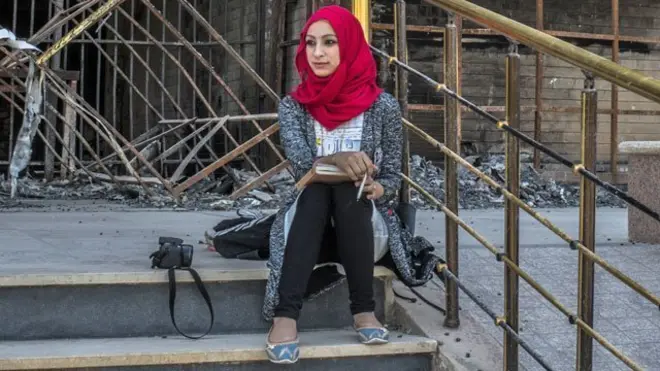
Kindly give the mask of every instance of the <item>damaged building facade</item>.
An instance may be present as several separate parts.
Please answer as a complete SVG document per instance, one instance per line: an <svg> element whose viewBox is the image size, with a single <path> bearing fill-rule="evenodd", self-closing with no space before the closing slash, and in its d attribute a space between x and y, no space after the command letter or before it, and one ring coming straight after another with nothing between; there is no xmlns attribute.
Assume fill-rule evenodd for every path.
<svg viewBox="0 0 660 371"><path fill-rule="evenodd" d="M127 175L125 162L133 163L146 182L163 183L135 160L136 154L124 149L123 156L115 155L118 147L127 147L118 135L135 145L157 132L162 136L146 145L136 146L162 178L174 183L203 174L204 181L194 181L197 190L230 188L235 197L255 189L238 169L259 178L266 190L275 191L277 181L263 183L267 177L286 168L276 134L225 162L224 156L271 126L275 118L249 116L276 112L277 100L298 82L293 60L299 31L310 11L331 1L295 0L127 0L48 60L49 69L83 101L68 100L49 89L51 78L46 78L44 120L34 141L28 173L33 178L51 180L71 178L69 172L82 164L99 172L104 167L117 176ZM655 46L660 40L660 5L644 0L613 10L611 0L588 0L577 5L565 0L509 1L477 0L476 4L547 32L649 75L658 76L655 66L660 55ZM579 69L521 46L522 68L522 130L572 160L579 159L580 95L585 77ZM599 96L598 161L603 178L625 183L626 158L617 154L617 143L626 140L660 140L660 131L655 123L660 114L658 105L620 88L613 96L611 84L596 79ZM462 95L496 115L504 116L505 58L509 45L506 39L468 21L462 22ZM90 16L104 1L51 0L34 2L11 0L0 3L0 25L44 50ZM407 2L409 65L443 82L443 28L447 16L438 8L417 0ZM5 47L0 53L0 171L6 174L23 117L27 63ZM410 120L439 140L443 141L443 98L412 76L409 91ZM461 127L462 155L474 158L503 152L503 135L496 127L465 111ZM393 55L393 1L374 0L372 4L372 44ZM560 169L547 158L523 147L523 159L536 167L529 172L539 183L545 179L572 180L569 172ZM411 151L419 174L430 174L428 168L443 161L442 154L421 140L411 137ZM390 91L394 90L394 70L386 67L381 70L380 81ZM220 125L192 119L235 117ZM97 120L114 129L111 133L91 127ZM262 80L253 77L240 63L246 63ZM208 168L222 159L222 166ZM336 1L348 7L352 1Z"/></svg>

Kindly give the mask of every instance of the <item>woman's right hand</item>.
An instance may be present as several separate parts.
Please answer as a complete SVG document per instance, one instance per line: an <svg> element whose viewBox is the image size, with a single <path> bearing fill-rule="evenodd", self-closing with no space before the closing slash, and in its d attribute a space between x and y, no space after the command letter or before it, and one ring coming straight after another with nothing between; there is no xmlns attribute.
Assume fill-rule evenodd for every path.
<svg viewBox="0 0 660 371"><path fill-rule="evenodd" d="M340 152L333 155L333 161L335 165L350 176L353 181L361 180L366 173L370 178L375 171L376 167L368 156L363 152Z"/></svg>

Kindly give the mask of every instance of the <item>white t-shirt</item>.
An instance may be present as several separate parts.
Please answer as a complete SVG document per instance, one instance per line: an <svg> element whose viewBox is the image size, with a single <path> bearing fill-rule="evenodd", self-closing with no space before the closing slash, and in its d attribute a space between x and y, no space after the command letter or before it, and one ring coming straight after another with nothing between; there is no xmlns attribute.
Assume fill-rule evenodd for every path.
<svg viewBox="0 0 660 371"><path fill-rule="evenodd" d="M328 156L340 152L356 152L361 150L362 137L364 118L364 114L361 114L331 131L326 130L318 121L314 120L314 124L316 141L317 156L320 157ZM376 209L372 200L372 222L374 233L374 244L375 242L374 256L375 262L379 261L388 251L388 233L386 224L379 212ZM338 271L344 274L343 268Z"/></svg>
<svg viewBox="0 0 660 371"><path fill-rule="evenodd" d="M328 156L340 152L355 152L360 151L361 147L364 116L365 115L361 114L331 131L329 131L314 119L315 134L316 138L317 156L320 157Z"/></svg>

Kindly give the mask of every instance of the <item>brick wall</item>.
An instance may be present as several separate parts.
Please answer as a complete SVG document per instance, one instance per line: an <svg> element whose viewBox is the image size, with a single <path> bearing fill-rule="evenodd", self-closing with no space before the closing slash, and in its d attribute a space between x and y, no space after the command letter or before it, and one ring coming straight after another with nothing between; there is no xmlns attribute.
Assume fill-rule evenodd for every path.
<svg viewBox="0 0 660 371"><path fill-rule="evenodd" d="M611 1L605 0L586 0L575 2L570 2L566 0L544 0L544 19L546 30L556 30L606 34L612 32ZM657 15L660 10L660 4L653 0L638 0L631 4L620 2L620 29L622 34L632 36L660 36L660 22ZM535 26L536 20L536 10L534 1L524 0L473 0L472 3L483 7L530 26ZM438 7L413 0L407 2L408 23L418 25L433 25L440 26L444 25L443 11ZM374 6L389 9L383 13L383 21L391 22L391 1L375 0ZM484 27L469 21L465 21L465 28L482 28Z"/></svg>
<svg viewBox="0 0 660 371"><path fill-rule="evenodd" d="M463 47L463 95L479 105L504 106L504 60L507 50L506 41L502 38L465 36ZM546 29L553 30L598 33L611 33L610 0L592 0L580 2L567 13L569 1L565 0L545 0L544 17ZM543 98L545 107L576 108L580 106L580 92L583 85L583 76L580 70L558 59L546 56L543 83ZM574 160L579 157L579 113L544 112L541 141ZM622 35L656 37L660 35L660 4L644 0L631 5L621 4L620 21ZM409 33L409 52L412 66L442 82L442 42L439 34L424 35L419 33ZM475 144L477 149L483 151L497 151L502 149L502 134L490 124L469 113L463 113L463 140ZM659 117L640 115L619 115L619 140L660 140L660 131L655 123ZM660 74L657 70L660 53L641 44L621 43L621 64L657 78ZM535 2L519 0L502 2L495 0L475 0L474 3L534 27L536 21ZM534 105L535 83L535 56L532 50L521 48L522 106ZM444 14L432 6L408 1L408 24L442 26L445 22ZM442 112L413 112L410 117L438 139L443 139ZM609 160L610 145L610 115L599 115L598 157L602 162ZM619 108L659 110L660 106L623 89L619 89ZM413 77L410 98L411 103L442 104L442 99L434 95L431 89L423 85L419 79ZM598 43L581 40L579 46L610 59L612 51L607 41ZM610 109L611 84L598 79L596 85L599 91L599 109ZM413 143L414 151L435 159L441 159L437 152L416 139ZM382 1L377 2L384 4L379 8L377 22L392 23L391 6ZM522 129L532 136L534 123L533 111L522 115ZM463 28L484 28L466 20ZM496 116L503 117L505 113L495 113Z"/></svg>

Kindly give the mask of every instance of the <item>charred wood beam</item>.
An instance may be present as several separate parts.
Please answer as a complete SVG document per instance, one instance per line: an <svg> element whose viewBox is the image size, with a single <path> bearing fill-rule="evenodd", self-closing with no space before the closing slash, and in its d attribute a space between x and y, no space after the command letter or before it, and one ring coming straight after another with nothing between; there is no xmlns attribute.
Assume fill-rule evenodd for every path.
<svg viewBox="0 0 660 371"><path fill-rule="evenodd" d="M147 0L141 0L152 14L162 21L165 26L173 33L175 37L185 44L187 48L195 57L208 71L234 101L245 114L249 115L250 113L221 77L217 73L209 61L203 57L171 23L161 15L152 3ZM192 7L194 18L204 25L208 25L207 29L210 28L212 37L219 41L225 41L202 16ZM263 174L246 153L241 153L246 160L259 175ZM223 125L222 130L226 134L228 139L238 148L240 145L226 128ZM263 137L275 152L280 159L284 160L284 158L277 148L269 138ZM260 133L264 132L260 125L254 120L253 124ZM230 45L226 45L224 49L233 51L232 55L237 54ZM242 65L247 63L238 55L238 62ZM217 115L210 106L215 117ZM274 189L269 185L270 190ZM197 19L196 15L202 19ZM250 67L250 71L254 72ZM262 81L260 77L256 77Z"/></svg>
<svg viewBox="0 0 660 371"><path fill-rule="evenodd" d="M222 43L225 49L246 71L264 90L270 97L279 103L279 98L265 82L233 48L231 48L221 36L199 12L186 0L179 0L189 11L194 18L206 29L213 38ZM245 114L249 115L250 113L242 102L214 69L210 62L201 55L169 21L159 16L155 7L147 0L141 0L155 16L160 18L165 25L181 42L185 43L187 47L197 59L209 72ZM281 161L285 160L281 153L269 138L265 138L266 141ZM235 146L239 145L227 130L222 129ZM264 131L256 121L252 121L253 125L260 133ZM254 164L255 171L261 174L258 168ZM245 155L246 159L249 156Z"/></svg>
<svg viewBox="0 0 660 371"><path fill-rule="evenodd" d="M147 30L129 14L123 9L119 7L118 12L124 16L128 21L166 55L168 59L178 67L183 76L189 83L191 87L195 92L197 98L213 116L218 117L217 113L205 95L197 85L195 81L175 56L169 51ZM218 157L214 151L207 146L206 148L208 149L213 159L217 161ZM232 174L229 168L223 165L223 168L227 174ZM185 45L187 43L182 40L187 40L179 32L181 42ZM193 46L192 50L188 49L194 54L198 53ZM233 180L238 181L238 178ZM249 160L246 155L247 160Z"/></svg>
<svg viewBox="0 0 660 371"><path fill-rule="evenodd" d="M56 54L60 52L69 42L79 36L87 29L98 22L115 8L122 4L126 0L109 0L104 4L97 8L90 16L85 18L77 27L75 27L49 48L41 55L37 58L36 63L38 66L42 66Z"/></svg>
<svg viewBox="0 0 660 371"><path fill-rule="evenodd" d="M227 122L242 122L256 120L275 120L279 117L277 113L265 113L263 114L259 114L239 116L227 116ZM205 123L218 121L224 118L213 117L208 118L200 118L196 119L196 123ZM164 124L177 124L182 122L185 120L173 119L160 120L159 123Z"/></svg>
<svg viewBox="0 0 660 371"><path fill-rule="evenodd" d="M63 121L67 125L71 125L70 129L78 138L81 142L84 148L88 150L90 154L98 163L103 164L84 137L76 130L75 126L73 126L63 117L59 113L53 106L47 103L46 107L57 114ZM22 114L24 114L24 110L18 104L15 99L12 99L4 93L0 92L0 95L13 106ZM63 145L64 149L69 152L69 156L71 156L77 164L87 172L86 168L79 158L75 154L71 152L67 145ZM119 184L113 177L113 175L107 167L101 166L106 173L115 183ZM16 93L14 96L24 102L26 100L25 96ZM47 126L54 128L54 125L46 118L42 116ZM64 140L56 130L55 135L58 140L64 144ZM15 79L15 82L24 86L26 84L19 79ZM1 80L0 79L0 84L7 85L9 84ZM2 51L1 47L0 51Z"/></svg>
<svg viewBox="0 0 660 371"><path fill-rule="evenodd" d="M45 66L41 66L41 68L53 83L53 85L58 93L68 104L72 104L78 112L94 130L109 143L113 144L114 150L118 152L120 157L133 176L140 180L139 176L132 168L123 154L116 140L117 139L127 146L132 153L145 165L150 172L160 180L168 191L173 194L173 189L170 183L163 178L160 174L119 131L115 128L99 113L75 91L74 91L63 81L57 76L53 74L49 67ZM149 195L154 195L145 184L140 183ZM100 124L97 126L94 120Z"/></svg>
<svg viewBox="0 0 660 371"><path fill-rule="evenodd" d="M273 134L279 130L279 124L273 124L265 130L245 142L218 160L177 186L175 190L177 197L182 192L211 174L212 172L228 163L238 156L256 145L266 137Z"/></svg>
<svg viewBox="0 0 660 371"><path fill-rule="evenodd" d="M91 34L85 30L85 34L96 47L101 54L114 69L138 95L145 103L150 110L160 119L164 119L164 117L160 111L156 109L146 96L139 90L132 80L117 64L109 54L105 51L103 47L96 42ZM185 118L185 114L176 101L165 87L162 81L149 66L145 60L136 52L134 48L129 45L125 45L133 55L142 65L155 82L168 98L175 109ZM106 23L104 23L104 27L110 31L121 40L126 41L113 27ZM196 155L195 160L202 168L204 164ZM173 134L180 140L181 138L179 133L175 131ZM209 151L213 153L212 148L208 147ZM186 145L187 149L190 150L190 147ZM74 23L78 23L74 19Z"/></svg>
<svg viewBox="0 0 660 371"><path fill-rule="evenodd" d="M252 180L240 188L230 195L230 199L234 200L246 194L278 173L284 170L289 168L290 162L287 160L275 166L260 176Z"/></svg>
<svg viewBox="0 0 660 371"><path fill-rule="evenodd" d="M239 53L234 50L215 29L199 12L188 0L178 0L181 5L188 10L190 14L201 26L207 30L211 37L221 44L227 52L236 62L240 64L243 68L255 81L271 99L277 102L279 101L279 97L272 89L252 68L247 61L242 58ZM153 5L147 0L143 0L141 1L153 9Z"/></svg>
<svg viewBox="0 0 660 371"><path fill-rule="evenodd" d="M99 0L89 0L72 6L67 9L63 9L51 19L39 30L32 35L27 41L29 44L38 44L46 41L46 38L50 36L56 29L60 28L72 19L76 17L86 10L95 6L101 1ZM6 56L0 61L0 66L11 67L13 66L7 63L12 59ZM20 60L25 62L27 57L21 57ZM19 55L13 54L15 56Z"/></svg>
<svg viewBox="0 0 660 371"><path fill-rule="evenodd" d="M190 125L197 119L193 118L188 120L184 120L178 125L160 133L155 135L154 134L162 130L162 126L155 126L153 127L130 142L136 149L144 145L148 145L153 142L186 126ZM115 152L103 158L102 161L105 163L109 161L119 154ZM123 146L121 150L124 152L129 150L127 146Z"/></svg>
<svg viewBox="0 0 660 371"><path fill-rule="evenodd" d="M177 181L181 176L181 174L191 160L193 156L195 156L204 144L211 140L217 131L224 127L227 121L226 116L216 123L214 127L208 131L206 135L198 142L181 162L180 164L173 174L171 178Z"/></svg>

